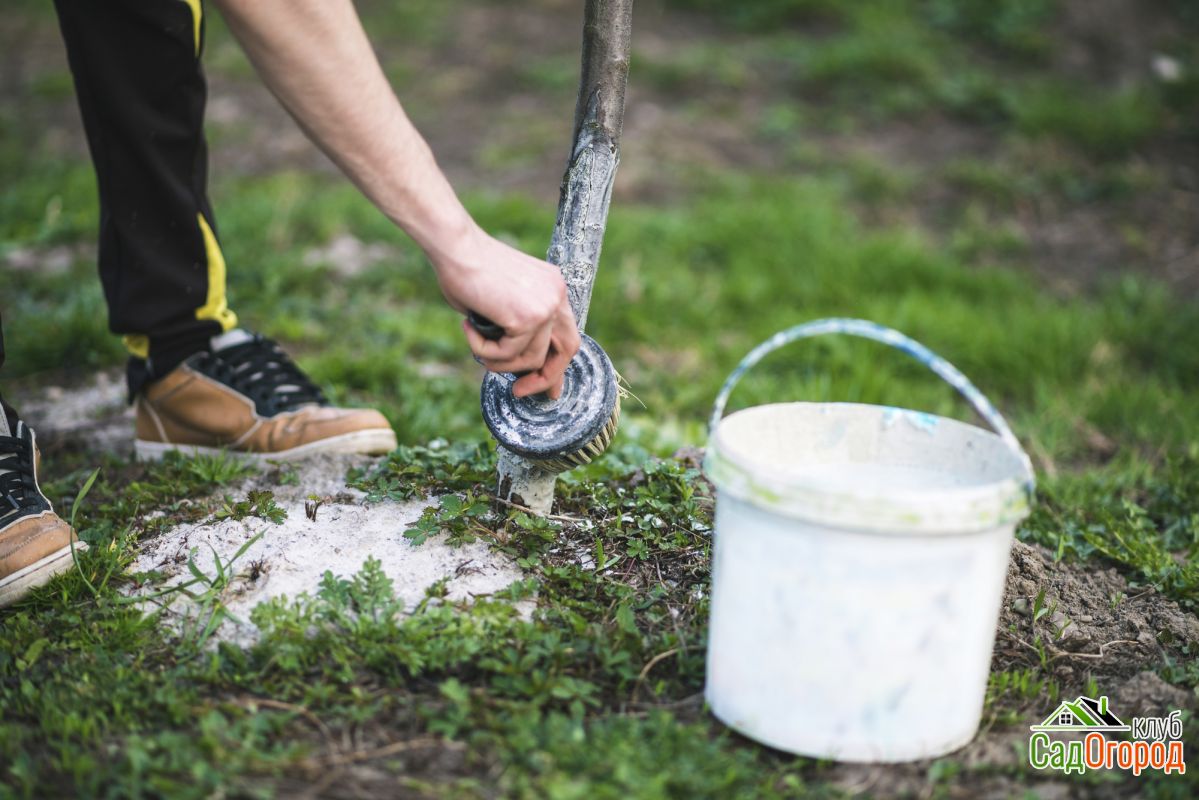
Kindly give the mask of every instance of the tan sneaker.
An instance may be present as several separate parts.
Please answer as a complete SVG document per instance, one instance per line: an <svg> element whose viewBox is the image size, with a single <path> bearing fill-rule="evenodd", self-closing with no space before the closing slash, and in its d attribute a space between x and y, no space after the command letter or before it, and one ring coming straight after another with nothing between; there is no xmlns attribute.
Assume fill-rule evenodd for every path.
<svg viewBox="0 0 1199 800"><path fill-rule="evenodd" d="M15 431L11 430L4 414L0 409L0 608L14 603L31 590L72 567L72 540L76 551L86 550L87 544L78 540L71 527L54 513L50 503L38 487L37 474L40 460L33 431L18 420Z"/></svg>
<svg viewBox="0 0 1199 800"><path fill-rule="evenodd" d="M238 329L212 339L212 350L195 354L170 373L147 386L136 398L136 456L141 460L159 460L169 451L200 454L228 451L259 460L291 459L321 453L386 454L397 447L396 437L385 417L373 409L343 409L330 407L322 393L273 341Z"/></svg>

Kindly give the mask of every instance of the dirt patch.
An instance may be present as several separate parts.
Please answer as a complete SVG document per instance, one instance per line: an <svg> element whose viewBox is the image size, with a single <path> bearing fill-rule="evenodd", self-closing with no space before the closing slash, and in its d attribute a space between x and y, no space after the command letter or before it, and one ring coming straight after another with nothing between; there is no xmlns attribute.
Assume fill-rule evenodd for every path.
<svg viewBox="0 0 1199 800"><path fill-rule="evenodd" d="M94 261L96 257L96 246L89 244L77 244L73 245L27 246L10 248L2 255L5 267L15 272L36 272L43 275L56 275L66 273L75 261Z"/></svg>
<svg viewBox="0 0 1199 800"><path fill-rule="evenodd" d="M1001 619L996 659L997 667L1032 663L1028 657L1041 658L1033 640L1041 638L1054 675L1064 687L1080 687L1085 677L1093 677L1105 692L1171 657L1184 657L1183 647L1199 645L1199 620L1151 588L1132 588L1115 569L1081 569L1074 565L1053 562L1051 556L1042 548L1017 542L1013 550ZM1044 612L1034 621L1038 608Z"/></svg>
<svg viewBox="0 0 1199 800"><path fill-rule="evenodd" d="M322 247L309 249L303 256L303 262L306 266L325 265L341 278L352 278L370 267L397 257L396 248L378 242L367 243L350 234L341 234Z"/></svg>

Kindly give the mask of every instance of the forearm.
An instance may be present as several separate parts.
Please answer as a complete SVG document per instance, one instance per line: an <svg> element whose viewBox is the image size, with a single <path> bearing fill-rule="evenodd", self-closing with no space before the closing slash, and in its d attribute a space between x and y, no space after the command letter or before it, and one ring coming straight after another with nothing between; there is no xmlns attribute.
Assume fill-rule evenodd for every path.
<svg viewBox="0 0 1199 800"><path fill-rule="evenodd" d="M431 258L445 299L459 311L473 310L497 322L506 331L499 342L487 341L467 326L465 332L474 354L491 370L526 373L512 389L519 396L546 391L556 397L561 390L565 368L579 346L579 337L560 272L552 265L529 256L485 234L473 222L435 162L430 149L408 119L385 78L350 0L214 0L266 83L308 134L377 206L416 240Z"/></svg>
<svg viewBox="0 0 1199 800"><path fill-rule="evenodd" d="M382 71L350 0L216 0L227 22L268 86L314 141L381 210L414 238L429 254L435 265L459 261L457 250L475 234L476 227L436 163L431 150L406 115Z"/></svg>

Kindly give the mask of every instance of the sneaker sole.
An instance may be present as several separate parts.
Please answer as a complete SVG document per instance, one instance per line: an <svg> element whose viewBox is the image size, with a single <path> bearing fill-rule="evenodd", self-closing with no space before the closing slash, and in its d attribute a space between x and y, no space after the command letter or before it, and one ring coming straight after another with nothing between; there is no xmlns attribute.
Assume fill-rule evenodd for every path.
<svg viewBox="0 0 1199 800"><path fill-rule="evenodd" d="M34 588L44 585L54 577L69 570L73 566L72 547L68 545L32 564L0 580L0 609L19 600ZM85 541L75 541L73 550L80 552L89 548Z"/></svg>
<svg viewBox="0 0 1199 800"><path fill-rule="evenodd" d="M381 455L396 449L397 441L394 431L387 429L372 429L348 433L315 441L287 450L264 453L241 451L195 445L182 445L142 440L135 440L135 456L138 461L159 461L169 453L178 452L186 456L211 455L230 455L243 460L264 463L271 461L292 460L319 454L344 454Z"/></svg>

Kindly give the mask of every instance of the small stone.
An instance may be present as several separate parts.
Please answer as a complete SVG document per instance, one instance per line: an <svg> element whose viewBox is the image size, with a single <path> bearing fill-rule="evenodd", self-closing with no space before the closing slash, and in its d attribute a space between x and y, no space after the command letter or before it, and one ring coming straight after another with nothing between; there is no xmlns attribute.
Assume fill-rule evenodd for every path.
<svg viewBox="0 0 1199 800"><path fill-rule="evenodd" d="M1080 628L1072 625L1063 632L1061 639L1062 646L1066 649L1075 652L1080 652L1090 647L1093 643L1093 637L1088 633Z"/></svg>
<svg viewBox="0 0 1199 800"><path fill-rule="evenodd" d="M1016 598L1011 604L1011 609L1016 613L1025 616L1029 616L1031 613L1030 607L1027 599L1020 597L1022 598Z"/></svg>

